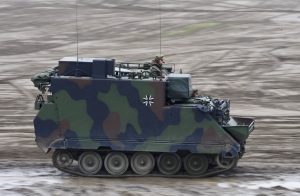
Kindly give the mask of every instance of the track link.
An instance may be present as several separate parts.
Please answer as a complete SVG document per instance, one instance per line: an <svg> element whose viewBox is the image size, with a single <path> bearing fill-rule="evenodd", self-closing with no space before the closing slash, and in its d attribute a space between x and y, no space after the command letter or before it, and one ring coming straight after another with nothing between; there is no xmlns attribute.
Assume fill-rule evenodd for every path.
<svg viewBox="0 0 300 196"><path fill-rule="evenodd" d="M105 171L101 171L99 174L93 175L88 175L81 172L79 170L77 167L62 168L56 167L58 169L63 172L78 176L89 177L108 178L117 178L136 177L157 177L176 178L201 178L214 176L230 170L231 169L216 169L210 170L204 174L200 175L189 175L183 172L181 172L175 175L164 175L157 172L159 171L155 171L149 174L145 175L137 175L130 171L128 171L124 174L119 176L110 175L106 172Z"/></svg>
<svg viewBox="0 0 300 196"><path fill-rule="evenodd" d="M180 170L177 174L171 175L166 175L159 172L156 168L150 173L146 175L141 175L134 173L129 167L128 169L124 174L120 175L112 175L108 173L105 169L101 169L101 171L96 174L88 174L81 172L78 166L79 165L72 165L67 167L63 167L59 166L56 161L53 160L53 165L59 170L65 173L66 173L77 176L88 177L109 178L116 178L137 177L156 177L177 178L201 178L214 176L231 170L233 168L225 168L227 169L216 167L207 170L204 174L198 175L190 175L183 170Z"/></svg>

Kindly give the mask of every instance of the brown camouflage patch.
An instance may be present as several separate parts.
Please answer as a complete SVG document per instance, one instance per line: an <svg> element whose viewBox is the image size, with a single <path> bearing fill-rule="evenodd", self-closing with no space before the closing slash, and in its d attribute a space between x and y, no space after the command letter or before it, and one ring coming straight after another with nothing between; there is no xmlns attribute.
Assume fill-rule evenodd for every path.
<svg viewBox="0 0 300 196"><path fill-rule="evenodd" d="M70 125L68 121L66 120L62 120L61 122L60 120L59 127L61 136L64 136L65 132L70 129Z"/></svg>
<svg viewBox="0 0 300 196"><path fill-rule="evenodd" d="M204 129L203 135L201 139L203 141L213 141L218 140L216 141L223 139L217 134L216 133L216 132L214 128L206 128L208 129Z"/></svg>
<svg viewBox="0 0 300 196"><path fill-rule="evenodd" d="M107 136L111 139L113 139L117 138L120 133L121 124L120 119L120 115L116 112L111 112L104 121L103 124L104 131Z"/></svg>
<svg viewBox="0 0 300 196"><path fill-rule="evenodd" d="M48 146L54 141L59 138L64 137L66 131L70 129L70 126L68 121L64 120L62 122L61 120L58 126L58 128L54 129L51 133L47 138L40 138L44 140L45 140Z"/></svg>
<svg viewBox="0 0 300 196"><path fill-rule="evenodd" d="M111 141L112 144L117 146L122 149L125 147L123 143L122 143L117 139L119 135L121 132L121 124L120 117L119 113L115 112L111 112L104 121L103 124L104 131L107 136L108 137L112 140Z"/></svg>
<svg viewBox="0 0 300 196"><path fill-rule="evenodd" d="M84 89L85 87L90 85L92 82L92 80L88 79L82 79L74 78L70 78L70 81L76 84L80 89Z"/></svg>
<svg viewBox="0 0 300 196"><path fill-rule="evenodd" d="M164 120L164 112L163 108L165 105L165 87L164 83L160 82L154 82L151 84L154 91L154 103L151 107L152 112L156 115L159 120L162 121Z"/></svg>
<svg viewBox="0 0 300 196"><path fill-rule="evenodd" d="M220 134L217 129L216 131L213 127L211 127L207 129L204 129L204 131L203 135L201 139L203 141L222 141L224 143L232 143L233 141L234 140L230 140L229 135L228 135L224 132L223 132Z"/></svg>
<svg viewBox="0 0 300 196"><path fill-rule="evenodd" d="M57 69L58 69L58 73L59 75L63 75L64 74L66 69L68 68L69 64L68 62L59 62L59 65Z"/></svg>

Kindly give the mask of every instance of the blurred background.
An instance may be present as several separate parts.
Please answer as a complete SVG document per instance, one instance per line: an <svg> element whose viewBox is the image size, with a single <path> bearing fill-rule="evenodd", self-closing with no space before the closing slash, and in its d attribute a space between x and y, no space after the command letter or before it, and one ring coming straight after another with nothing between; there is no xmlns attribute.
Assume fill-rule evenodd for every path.
<svg viewBox="0 0 300 196"><path fill-rule="evenodd" d="M199 89L199 94L231 99L231 114L256 117L256 129L247 141L247 151L234 173L206 179L131 178L119 179L88 179L63 174L52 167L49 156L43 154L34 141L34 132L32 121L36 113L33 108L35 97L38 92L30 81L31 76L39 72L57 65L57 61L66 56L76 56L76 29L75 0L25 0L1 0L0 5L0 161L0 195L62 195L85 194L90 195L102 193L108 195L178 195L221 194L228 195L245 193L249 195L269 194L300 195L300 56L300 2L293 0L209 0L160 0L161 8L158 0L79 0L78 15L79 56L113 58L118 61L141 62L149 61L160 53L160 16L161 20L162 50L166 63L176 63L176 69L192 74L194 87Z"/></svg>

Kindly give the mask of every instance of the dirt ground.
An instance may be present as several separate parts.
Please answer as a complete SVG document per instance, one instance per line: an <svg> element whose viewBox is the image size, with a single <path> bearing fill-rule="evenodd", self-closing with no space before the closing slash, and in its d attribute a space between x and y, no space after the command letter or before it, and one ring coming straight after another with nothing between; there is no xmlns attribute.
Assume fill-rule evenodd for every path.
<svg viewBox="0 0 300 196"><path fill-rule="evenodd" d="M61 57L76 55L75 0L51 0L1 0L0 5L0 163L0 195L126 195L282 195L300 195L300 56L300 3L294 0L212 0L208 1L200 0L161 0L162 34L162 51L168 63L176 63L176 69L192 74L195 87L203 94L231 99L231 113L235 115L250 116L256 118L256 128L247 142L247 152L234 172L210 178L200 179L148 178L127 178L115 179L75 177L58 171L52 167L49 157L43 154L35 145L32 121L36 113L32 108L37 91L30 82L30 78L33 74L54 66ZM101 57L114 58L120 61L142 62L150 60L159 53L159 10L158 1L145 0L141 1L133 0L85 0L80 3L78 9L79 44L79 56L84 57Z"/></svg>

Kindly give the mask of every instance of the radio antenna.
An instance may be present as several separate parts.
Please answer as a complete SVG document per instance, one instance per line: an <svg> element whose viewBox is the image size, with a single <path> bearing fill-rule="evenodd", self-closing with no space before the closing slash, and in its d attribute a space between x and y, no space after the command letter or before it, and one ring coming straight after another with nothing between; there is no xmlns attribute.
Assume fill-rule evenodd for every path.
<svg viewBox="0 0 300 196"><path fill-rule="evenodd" d="M158 1L159 5L159 17L160 31L160 55L161 57L162 47L162 31L161 33L162 29L162 21L161 6L161 0L158 0L159 2Z"/></svg>
<svg viewBox="0 0 300 196"><path fill-rule="evenodd" d="M76 51L77 61L76 59L77 63L77 67L78 69L79 54L79 40L78 25L78 0L74 0L76 1L76 48L77 46Z"/></svg>

